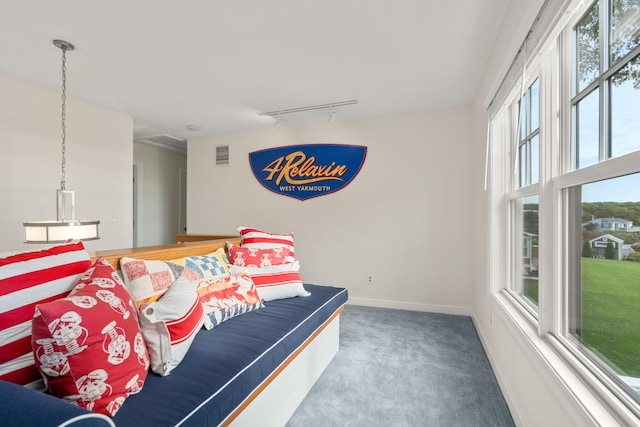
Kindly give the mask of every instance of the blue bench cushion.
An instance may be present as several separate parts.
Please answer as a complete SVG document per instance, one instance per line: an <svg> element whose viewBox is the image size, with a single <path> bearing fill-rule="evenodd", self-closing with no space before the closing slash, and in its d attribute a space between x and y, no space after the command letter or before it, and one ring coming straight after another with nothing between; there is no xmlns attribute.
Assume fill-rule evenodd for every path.
<svg viewBox="0 0 640 427"><path fill-rule="evenodd" d="M161 377L150 373L141 392L128 398L113 419L119 427L146 425L218 425L230 414L291 354L304 343L309 336L347 302L347 289L327 286L308 285L304 287L311 292L311 296L292 298L267 302L263 308L226 321L209 331L201 330L198 334L185 358L167 377Z"/></svg>
<svg viewBox="0 0 640 427"><path fill-rule="evenodd" d="M75 427L114 427L112 419L105 415L90 412L85 409L72 404L53 396L29 388L0 380L0 424L4 427L45 426L58 426L63 425Z"/></svg>

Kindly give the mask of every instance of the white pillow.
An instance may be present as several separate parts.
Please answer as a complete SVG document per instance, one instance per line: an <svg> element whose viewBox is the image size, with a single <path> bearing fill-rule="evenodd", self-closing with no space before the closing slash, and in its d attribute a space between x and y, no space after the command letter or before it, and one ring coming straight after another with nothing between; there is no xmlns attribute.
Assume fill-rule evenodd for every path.
<svg viewBox="0 0 640 427"><path fill-rule="evenodd" d="M229 265L232 274L248 273L254 282L259 296L265 301L269 301L294 297L299 296L310 296L309 292L305 290L299 273L299 260L292 263L272 266L268 267L252 267Z"/></svg>
<svg viewBox="0 0 640 427"><path fill-rule="evenodd" d="M142 333L146 342L151 361L151 368L153 372L163 376L167 375L181 362L188 351L197 333L204 324L207 329L213 327L209 318L205 315L197 293L193 284L184 278L180 277L174 282L160 299L142 307L141 306L139 319Z"/></svg>
<svg viewBox="0 0 640 427"><path fill-rule="evenodd" d="M239 226L237 229L241 236L241 244L240 246L248 248L271 249L281 247L286 247L288 250L288 254L286 257L285 262L292 262L295 260L294 237L293 233L284 234L278 233L272 233L260 230L255 228Z"/></svg>

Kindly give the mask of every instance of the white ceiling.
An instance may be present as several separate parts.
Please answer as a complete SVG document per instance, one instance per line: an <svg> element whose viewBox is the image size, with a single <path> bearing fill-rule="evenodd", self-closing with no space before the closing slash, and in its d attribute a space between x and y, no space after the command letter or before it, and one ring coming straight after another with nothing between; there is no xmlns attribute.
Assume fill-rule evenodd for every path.
<svg viewBox="0 0 640 427"><path fill-rule="evenodd" d="M181 0L118 0L98 1L76 0L0 0L0 72L56 90L61 90L61 51L52 44L53 38L72 42L77 49L67 54L67 94L134 117L136 138L164 133L179 138L259 129L274 125L274 119L256 113L356 99L358 104L338 108L336 120L362 118L471 104L503 18L511 0ZM328 110L282 116L286 124L328 120ZM185 129L188 124L201 128L196 132Z"/></svg>

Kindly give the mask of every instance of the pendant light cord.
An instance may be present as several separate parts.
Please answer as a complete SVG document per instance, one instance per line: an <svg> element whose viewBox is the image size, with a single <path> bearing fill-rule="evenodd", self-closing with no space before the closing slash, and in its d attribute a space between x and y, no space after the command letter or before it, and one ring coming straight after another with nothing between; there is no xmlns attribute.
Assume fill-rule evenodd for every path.
<svg viewBox="0 0 640 427"><path fill-rule="evenodd" d="M61 190L65 190L66 184L66 175L65 170L66 162L65 158L66 150L66 55L67 47L63 45L61 48L62 50L62 106L61 110L62 138L62 149L61 172Z"/></svg>

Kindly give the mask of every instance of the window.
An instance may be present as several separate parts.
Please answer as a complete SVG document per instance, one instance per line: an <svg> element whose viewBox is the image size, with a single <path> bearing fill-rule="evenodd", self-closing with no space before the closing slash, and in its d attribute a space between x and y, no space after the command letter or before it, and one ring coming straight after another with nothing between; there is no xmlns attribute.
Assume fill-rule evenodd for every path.
<svg viewBox="0 0 640 427"><path fill-rule="evenodd" d="M540 117L539 80L535 79L533 83L523 92L521 97L512 104L512 110L517 111L517 117L512 125L517 136L516 149L510 151L510 160L515 171L514 176L508 180L512 189L507 195L511 202L511 208L509 214L509 221L512 225L509 241L512 249L510 253L511 265L510 289L527 310L536 315L538 303L538 282L539 272L538 251L539 245L538 212L539 201L538 194L539 171Z"/></svg>
<svg viewBox="0 0 640 427"><path fill-rule="evenodd" d="M527 90L520 101L519 125L519 147L518 151L519 161L519 186L522 187L537 183L539 178L539 86L537 78L534 83Z"/></svg>
<svg viewBox="0 0 640 427"><path fill-rule="evenodd" d="M514 208L514 213L513 217L516 219L517 231L514 236L521 238L522 250L519 252L523 255L520 261L514 258L514 263L518 266L516 270L516 274L514 278L514 289L517 293L529 307L535 310L538 304L538 276L539 263L538 259L539 237L538 219L539 203L539 196L536 194L514 200L513 204Z"/></svg>
<svg viewBox="0 0 640 427"><path fill-rule="evenodd" d="M491 278L498 282L496 295L522 314L523 324L532 325L539 337L558 353L602 399L620 419L637 422L640 418L640 232L640 0L574 0L554 29L548 31L549 39L541 41L528 58L524 91L514 82L506 101L491 118L491 177L492 203Z"/></svg>
<svg viewBox="0 0 640 427"><path fill-rule="evenodd" d="M636 118L640 107L640 56L637 48L640 43L640 6L638 0L600 0L594 2L575 27L574 36L572 91L572 165L574 169L585 167L606 159L623 155L640 149L640 139L636 137L640 131L640 121Z"/></svg>
<svg viewBox="0 0 640 427"><path fill-rule="evenodd" d="M577 219L569 224L575 228L576 242L569 245L569 262L576 267L569 270L573 273L569 281L570 303L568 307L568 336L581 351L622 387L634 394L634 386L640 392L640 312L640 292L638 279L640 275L640 194L640 172L571 187L566 190L573 202L569 205L570 217ZM622 227L620 231L614 224L627 219L638 226Z"/></svg>
<svg viewBox="0 0 640 427"><path fill-rule="evenodd" d="M568 328L564 333L584 355L599 366L608 377L639 400L640 380L640 318L638 312L640 289L637 285L640 274L640 263L633 262L636 252L640 227L623 227L622 223L640 223L640 173L627 174L628 163L615 158L640 150L640 122L635 118L640 110L640 0L600 0L593 2L574 28L573 70L572 85L574 92L571 102L572 158L571 170L607 163L607 167L593 167L580 174L580 185L565 187L568 236L575 236L566 241L569 300L567 308Z"/></svg>

